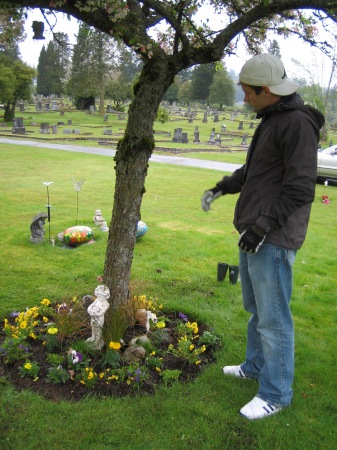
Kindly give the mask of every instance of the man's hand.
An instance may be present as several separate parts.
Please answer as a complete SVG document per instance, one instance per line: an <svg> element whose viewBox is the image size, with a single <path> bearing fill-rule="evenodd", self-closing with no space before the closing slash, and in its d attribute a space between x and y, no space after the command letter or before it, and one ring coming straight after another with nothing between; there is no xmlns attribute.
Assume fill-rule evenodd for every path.
<svg viewBox="0 0 337 450"><path fill-rule="evenodd" d="M262 229L255 225L247 228L240 236L239 240L238 245L243 252L253 254L257 253L264 241L266 236Z"/></svg>
<svg viewBox="0 0 337 450"><path fill-rule="evenodd" d="M210 210L210 206L211 202L212 202L218 198L222 195L222 191L217 188L212 188L214 189L205 191L201 199L201 204L202 210L206 212Z"/></svg>

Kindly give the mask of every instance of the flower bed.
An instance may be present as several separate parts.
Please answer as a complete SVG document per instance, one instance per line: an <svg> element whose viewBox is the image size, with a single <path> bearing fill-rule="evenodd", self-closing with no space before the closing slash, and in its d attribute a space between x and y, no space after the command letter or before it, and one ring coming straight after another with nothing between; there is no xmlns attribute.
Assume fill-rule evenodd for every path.
<svg viewBox="0 0 337 450"><path fill-rule="evenodd" d="M130 336L137 329L132 325L122 331L128 340L110 339L102 351L92 350L86 340L90 335L90 319L82 302L75 299L58 304L53 304L47 299L43 299L39 305L22 312L13 312L9 317L4 319L4 326L0 336L0 357L1 361L0 374L18 389L31 389L50 399L57 401L63 399L79 400L90 393L101 396L122 396L142 392L153 393L158 384L170 385L175 382L187 382L198 376L202 367L214 360L214 351L219 345L219 339L204 325L198 323L193 319L180 312L164 312L156 300L148 300L144 296L134 298L137 307L141 306L156 313L158 318L157 323L151 323L149 333L136 331L134 348L143 350L137 355L136 351L131 360L126 357Z"/></svg>

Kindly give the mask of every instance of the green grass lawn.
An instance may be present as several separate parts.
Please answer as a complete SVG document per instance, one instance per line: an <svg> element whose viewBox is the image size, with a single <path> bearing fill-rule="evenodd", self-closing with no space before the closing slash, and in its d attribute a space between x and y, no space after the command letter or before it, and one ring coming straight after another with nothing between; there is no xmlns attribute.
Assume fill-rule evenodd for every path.
<svg viewBox="0 0 337 450"><path fill-rule="evenodd" d="M0 380L0 448L18 450L43 448L58 449L187 450L254 449L329 450L336 447L337 394L336 379L336 322L337 243L336 237L337 187L318 185L307 240L298 254L294 269L294 288L292 306L296 330L296 365L293 406L280 414L259 422L249 422L239 416L238 410L253 397L258 389L255 382L226 378L222 375L221 366L228 364L238 364L244 359L247 315L242 309L240 286L216 281L217 263L221 261L233 264L238 262L237 242L238 236L232 224L234 206L237 196L227 196L214 203L211 211L206 214L200 209L200 198L204 190L214 185L224 174L217 171L150 163L142 209L142 219L148 226L148 233L136 243L132 269L132 287L137 294L158 297L165 308L190 314L214 329L223 344L216 360L192 384L174 384L171 388L161 387L154 396L96 399L90 396L79 403L49 401L30 391L17 392L4 380ZM0 317L36 305L44 298L60 302L65 298L92 293L97 284L96 277L103 272L107 235L94 228L96 243L69 250L48 244L34 245L29 242L31 218L45 209L47 198L43 181L54 181L49 190L52 207L51 232L52 236L75 224L77 212L73 179L85 179L79 198L78 223L94 227L93 216L96 209L101 209L104 217L110 222L114 188L114 160L109 157L24 147L17 145L1 145L0 183L2 220L0 225L1 249ZM332 202L325 206L320 199L324 190Z"/></svg>

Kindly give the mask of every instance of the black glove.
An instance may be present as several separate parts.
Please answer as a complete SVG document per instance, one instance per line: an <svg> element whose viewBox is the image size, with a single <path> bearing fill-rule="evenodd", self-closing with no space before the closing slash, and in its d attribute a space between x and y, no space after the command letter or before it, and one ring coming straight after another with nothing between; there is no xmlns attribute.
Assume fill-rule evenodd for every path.
<svg viewBox="0 0 337 450"><path fill-rule="evenodd" d="M254 225L253 227L249 226L240 236L239 240L238 245L243 252L253 254L257 253L260 247L263 243L265 239L266 235L260 227Z"/></svg>

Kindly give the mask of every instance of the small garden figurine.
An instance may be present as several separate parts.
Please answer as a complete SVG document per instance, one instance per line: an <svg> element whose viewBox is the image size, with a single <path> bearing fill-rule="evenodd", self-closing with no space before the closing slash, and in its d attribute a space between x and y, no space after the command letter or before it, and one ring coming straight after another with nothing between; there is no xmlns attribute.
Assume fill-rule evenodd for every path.
<svg viewBox="0 0 337 450"><path fill-rule="evenodd" d="M47 218L47 214L43 212L40 213L33 217L32 222L30 226L31 235L30 240L30 242L35 243L42 243L45 241L44 234L45 236L44 224L45 226L45 221Z"/></svg>
<svg viewBox="0 0 337 450"><path fill-rule="evenodd" d="M105 221L105 220L102 216L102 214L100 209L97 209L93 218L94 221L96 226L102 226Z"/></svg>
<svg viewBox="0 0 337 450"><path fill-rule="evenodd" d="M92 336L86 340L95 350L99 350L103 348L104 342L102 336L102 332L104 321L104 315L107 310L110 306L108 300L110 296L109 288L105 285L98 285L95 290L95 294L96 298L94 302L88 307L87 311L91 318L91 322Z"/></svg>

